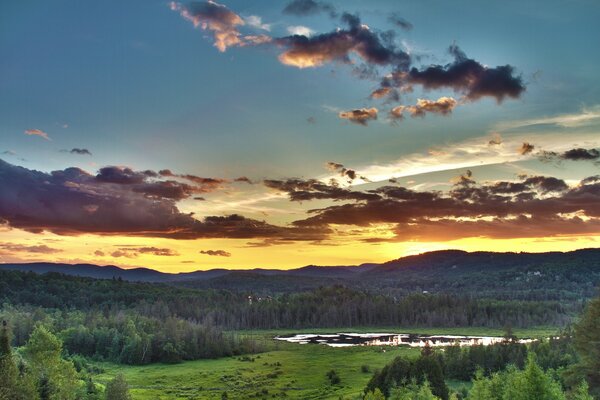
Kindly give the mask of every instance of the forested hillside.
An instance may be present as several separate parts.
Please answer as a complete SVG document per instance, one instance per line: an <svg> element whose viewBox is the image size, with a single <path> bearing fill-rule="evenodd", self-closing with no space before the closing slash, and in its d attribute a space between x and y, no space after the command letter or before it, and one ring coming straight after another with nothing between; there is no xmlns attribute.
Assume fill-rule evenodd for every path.
<svg viewBox="0 0 600 400"><path fill-rule="evenodd" d="M2 264L0 269L39 272L58 272L71 275L108 279L117 278L130 281L157 282L198 289L223 289L252 295L265 296L306 291L337 284L361 290L374 291L396 298L417 292L461 294L481 298L511 300L557 301L575 303L593 297L600 278L600 249L586 249L571 252L523 253L466 252L453 250L441 251L406 257L380 264L365 264L358 266L309 266L292 270L277 270L257 269L245 271L235 270L214 270L175 274L163 273L144 268L125 270L113 266L75 265L42 263L34 264Z"/></svg>

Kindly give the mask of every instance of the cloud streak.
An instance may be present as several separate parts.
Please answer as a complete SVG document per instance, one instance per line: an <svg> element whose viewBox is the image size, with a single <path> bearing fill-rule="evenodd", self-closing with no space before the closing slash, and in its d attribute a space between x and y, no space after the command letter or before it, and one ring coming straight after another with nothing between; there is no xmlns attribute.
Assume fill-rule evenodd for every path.
<svg viewBox="0 0 600 400"><path fill-rule="evenodd" d="M33 136L37 136L49 141L50 140L51 140L48 134L45 132L39 129L28 129L24 131L25 136L26 135Z"/></svg>
<svg viewBox="0 0 600 400"><path fill-rule="evenodd" d="M231 253L224 250L202 250L198 253L211 256L226 257L231 257Z"/></svg>

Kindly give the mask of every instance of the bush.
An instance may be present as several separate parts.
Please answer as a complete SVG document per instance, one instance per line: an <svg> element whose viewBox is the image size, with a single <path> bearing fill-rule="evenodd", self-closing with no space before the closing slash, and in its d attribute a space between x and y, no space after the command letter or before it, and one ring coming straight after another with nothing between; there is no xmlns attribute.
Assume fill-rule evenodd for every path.
<svg viewBox="0 0 600 400"><path fill-rule="evenodd" d="M326 373L326 375L332 385L336 385L340 383L342 381L336 371L333 369Z"/></svg>

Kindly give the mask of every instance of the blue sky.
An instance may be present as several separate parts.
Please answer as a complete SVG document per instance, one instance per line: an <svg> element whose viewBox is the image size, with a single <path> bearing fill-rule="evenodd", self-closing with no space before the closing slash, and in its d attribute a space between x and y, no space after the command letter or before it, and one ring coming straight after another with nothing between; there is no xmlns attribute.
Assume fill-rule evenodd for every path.
<svg viewBox="0 0 600 400"><path fill-rule="evenodd" d="M560 153L575 148L596 149L600 94L597 67L600 63L600 3L591 0L486 2L474 1L377 1L327 2L338 12L334 19L326 11L303 16L281 13L288 3L271 1L231 1L216 4L246 21L239 29L243 35L268 35L271 44L231 46L221 53L213 44L213 30L195 26L181 14L191 6L183 1L175 11L166 1L88 2L67 1L11 2L0 5L0 159L12 165L47 172L76 166L92 174L106 166L126 166L136 170L163 170L231 180L244 175L255 183L247 186L238 184L206 194L203 205L186 198L176 202L179 209L201 216L240 214L278 225L291 223L317 204L289 202L285 191L275 200L272 188L259 184L263 179L311 178L325 180L338 173L325 169L326 162L335 162L367 175L351 183L358 190L371 190L400 175L404 186L446 190L453 184L451 178L469 169L478 180L515 180L519 174L551 175L572 184L599 171L594 163L540 161L540 151ZM360 79L352 69L365 61L351 51L352 66L336 59L313 68L297 68L283 63L277 58L292 45L279 43L292 26L311 28L313 37L347 27L340 17L344 11L359 16L364 29L377 34L395 28L394 47L411 56L411 67L422 70L432 65L445 66L454 60L447 47L455 45L485 69L511 64L525 91L500 103L492 96L470 99L450 86L428 91L418 84L397 100L368 98L392 66L378 66L378 78ZM416 105L419 98L433 101L448 96L458 103L446 114L431 112L392 123L386 115L391 107ZM498 132L506 148L501 156L469 152L475 143L485 143ZM362 125L339 117L341 111L377 108L379 117ZM396 14L412 24L412 30L403 30L390 23L389 16ZM531 141L536 150L519 158L518 144ZM256 199L256 209L240 207L240 199ZM45 132L50 140L23 132L35 129ZM88 149L92 156L70 153L73 148ZM269 26L251 27L251 15ZM427 172L423 174L401 174L400 168ZM439 167L425 168L428 156Z"/></svg>

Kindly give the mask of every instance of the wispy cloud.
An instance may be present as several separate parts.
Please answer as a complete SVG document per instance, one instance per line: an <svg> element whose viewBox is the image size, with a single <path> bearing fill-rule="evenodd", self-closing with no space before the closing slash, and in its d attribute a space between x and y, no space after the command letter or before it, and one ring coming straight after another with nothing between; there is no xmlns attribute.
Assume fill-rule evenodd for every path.
<svg viewBox="0 0 600 400"><path fill-rule="evenodd" d="M42 138L47 140L51 140L48 134L45 132L39 129L28 129L24 131L24 134L32 136L38 136Z"/></svg>
<svg viewBox="0 0 600 400"><path fill-rule="evenodd" d="M590 133L575 134L566 139L564 135L551 133L539 134L526 134L504 135L500 144L497 140L497 136L484 136L457 143L448 144L423 153L412 153L387 164L366 165L357 167L365 177L374 182L386 181L392 178L399 178L435 172L520 161L538 157L534 151L523 154L519 151L525 142L532 146L541 148L545 151L564 152L583 145L594 148L600 146L600 138L596 132ZM327 182L336 175L321 176L321 181Z"/></svg>
<svg viewBox="0 0 600 400"><path fill-rule="evenodd" d="M268 31L272 30L271 29L271 24L263 23L261 16L251 15L247 17L244 17L244 20L247 25L257 29Z"/></svg>
<svg viewBox="0 0 600 400"><path fill-rule="evenodd" d="M498 130L508 130L531 127L538 125L552 125L565 128L572 128L584 126L596 123L600 123L600 105L596 105L588 108L583 108L580 112L546 117L502 122L494 126Z"/></svg>
<svg viewBox="0 0 600 400"><path fill-rule="evenodd" d="M202 250L198 253L211 256L230 257L231 255L231 253L224 250Z"/></svg>

